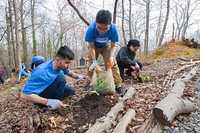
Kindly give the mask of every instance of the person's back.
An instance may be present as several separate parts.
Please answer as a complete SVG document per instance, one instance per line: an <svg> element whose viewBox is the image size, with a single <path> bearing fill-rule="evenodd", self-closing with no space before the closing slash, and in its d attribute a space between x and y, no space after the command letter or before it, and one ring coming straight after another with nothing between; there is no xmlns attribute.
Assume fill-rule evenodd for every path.
<svg viewBox="0 0 200 133"><path fill-rule="evenodd" d="M31 64L31 68L33 71L34 67L36 67L41 64L45 62L45 58L42 56L34 56L32 59Z"/></svg>

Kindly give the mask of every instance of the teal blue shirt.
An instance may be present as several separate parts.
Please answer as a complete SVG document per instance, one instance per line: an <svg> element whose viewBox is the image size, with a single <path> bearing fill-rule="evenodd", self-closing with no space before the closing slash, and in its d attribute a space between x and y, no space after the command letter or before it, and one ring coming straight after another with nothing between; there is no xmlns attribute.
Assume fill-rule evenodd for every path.
<svg viewBox="0 0 200 133"><path fill-rule="evenodd" d="M33 94L39 94L47 88L50 84L54 82L54 81L59 75L68 74L70 70L69 68L64 71L63 70L55 71L53 68L53 63L54 59L51 60L47 62L43 63L37 67L33 70L31 75L25 86L22 91L23 93L28 95Z"/></svg>
<svg viewBox="0 0 200 133"><path fill-rule="evenodd" d="M94 42L94 46L98 47L102 47L106 45L111 43L112 42L118 42L119 38L117 27L116 28L115 24L111 23L110 25L110 29L106 32L104 34L100 34L97 29L96 27L96 23L94 21L88 28L86 33L85 40L85 41L90 42Z"/></svg>

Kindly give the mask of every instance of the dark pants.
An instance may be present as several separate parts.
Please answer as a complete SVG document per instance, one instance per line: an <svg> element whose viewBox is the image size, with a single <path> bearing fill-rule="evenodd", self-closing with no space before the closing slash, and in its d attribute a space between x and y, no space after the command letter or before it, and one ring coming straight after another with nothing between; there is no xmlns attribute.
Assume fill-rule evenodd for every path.
<svg viewBox="0 0 200 133"><path fill-rule="evenodd" d="M45 62L44 60L37 60L35 63L35 67L36 67L41 64Z"/></svg>
<svg viewBox="0 0 200 133"><path fill-rule="evenodd" d="M129 69L126 71L126 74L130 76L131 72L132 72L135 70L131 68L129 64L125 64L120 62L117 62L120 72L120 75L122 79L123 82L124 80L124 69L127 68ZM140 66L140 70L141 69L143 65L142 64L141 62L136 61L136 63Z"/></svg>
<svg viewBox="0 0 200 133"><path fill-rule="evenodd" d="M66 86L66 80L64 76L65 75L59 75L52 84L49 85L44 91L39 94L39 96L50 99L56 99L63 100L63 98L69 95L73 95L75 92L75 91L74 87L70 86Z"/></svg>
<svg viewBox="0 0 200 133"><path fill-rule="evenodd" d="M0 78L0 84L3 84L4 82L3 78L1 76Z"/></svg>

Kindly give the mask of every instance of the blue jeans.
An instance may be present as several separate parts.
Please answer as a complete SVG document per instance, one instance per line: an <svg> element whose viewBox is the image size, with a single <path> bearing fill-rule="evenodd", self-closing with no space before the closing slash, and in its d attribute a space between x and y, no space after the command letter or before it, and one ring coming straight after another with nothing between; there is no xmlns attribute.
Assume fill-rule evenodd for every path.
<svg viewBox="0 0 200 133"><path fill-rule="evenodd" d="M66 80L64 76L65 75L59 75L54 81L53 83L49 85L46 89L39 94L39 96L50 99L56 99L63 100L64 97L75 94L75 90L74 87L70 86L66 86Z"/></svg>

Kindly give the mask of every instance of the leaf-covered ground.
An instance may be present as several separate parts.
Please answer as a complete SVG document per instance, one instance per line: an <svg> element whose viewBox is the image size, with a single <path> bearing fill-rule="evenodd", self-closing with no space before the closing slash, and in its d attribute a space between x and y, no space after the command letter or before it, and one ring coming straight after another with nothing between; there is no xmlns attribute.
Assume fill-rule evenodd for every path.
<svg viewBox="0 0 200 133"><path fill-rule="evenodd" d="M52 111L45 107L38 107L33 105L32 103L19 100L20 92L24 85L26 81L25 79L21 84L14 84L14 82L10 82L6 84L0 86L0 133L16 132L15 133L19 132L23 133L28 132L35 132L39 133L48 132L82 133L84 132L95 123L96 120L102 120L101 118L116 104L118 100L121 95L117 94L106 96L95 96L88 93L82 90L82 86L84 86L86 82L74 80L67 77L68 83L75 86L77 90L75 95L68 97L63 101L69 105L66 109L62 109L57 111ZM130 85L137 90L131 100L127 101L126 105L124 110L119 113L115 122L113 122L112 128L105 132L112 132L113 129L128 108L133 108L136 112L136 117L128 127L127 132L132 132L137 131L141 125L147 119L156 103L165 97L167 93L170 88L172 82L176 79L181 77L184 73L188 73L192 68L196 66L200 67L200 62L191 67L188 67L179 72L174 75L170 73L182 67L181 63L186 62L181 59L169 59L171 60L158 61L154 61L144 62L144 66L141 72L142 76L151 76L151 82L141 83L127 76L123 86L127 89ZM199 110L191 114L180 115L174 119L172 127L164 127L168 129L166 131L172 132L176 129L180 132L188 131L196 133L198 129L200 121L200 114ZM200 89L193 87L194 83L198 81L200 74L199 74L190 81L186 83L186 87L183 98L188 99L193 102L197 105L197 93ZM73 69L74 72L86 74L86 69ZM183 123L188 121L192 124L193 128ZM186 60L190 61L191 58L187 58Z"/></svg>

